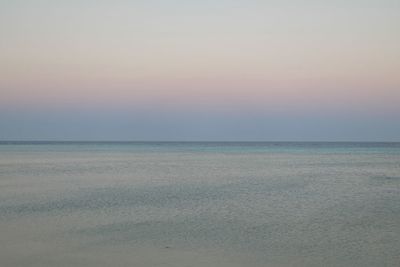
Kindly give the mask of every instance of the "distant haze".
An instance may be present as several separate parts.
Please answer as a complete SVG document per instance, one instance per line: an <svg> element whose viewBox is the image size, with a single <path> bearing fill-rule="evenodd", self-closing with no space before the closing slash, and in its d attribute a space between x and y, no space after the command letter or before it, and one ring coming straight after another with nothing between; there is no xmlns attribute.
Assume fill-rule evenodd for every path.
<svg viewBox="0 0 400 267"><path fill-rule="evenodd" d="M387 0L311 1L292 0L276 1L259 1L255 0L175 1L150 0L144 1L17 1L0 1L0 140L204 140L385 141L400 141L400 2Z"/></svg>

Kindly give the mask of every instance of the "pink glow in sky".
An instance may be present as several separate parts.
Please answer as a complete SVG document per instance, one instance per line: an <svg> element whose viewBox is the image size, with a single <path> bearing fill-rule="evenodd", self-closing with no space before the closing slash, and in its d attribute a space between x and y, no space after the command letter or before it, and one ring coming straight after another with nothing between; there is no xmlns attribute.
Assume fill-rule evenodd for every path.
<svg viewBox="0 0 400 267"><path fill-rule="evenodd" d="M237 112L243 111L263 114L269 111L299 113L355 112L367 114L400 114L400 5L398 1L383 0L359 1L258 1L160 1L10 1L0 3L0 105L2 110L26 111L39 109L49 111L88 108L101 111L112 109L141 109L167 112L204 111L219 110Z"/></svg>

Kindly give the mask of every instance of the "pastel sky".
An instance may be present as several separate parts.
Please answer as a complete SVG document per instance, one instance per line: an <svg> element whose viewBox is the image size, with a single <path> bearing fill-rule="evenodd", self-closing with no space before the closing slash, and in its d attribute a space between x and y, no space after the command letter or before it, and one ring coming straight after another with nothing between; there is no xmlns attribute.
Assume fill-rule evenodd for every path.
<svg viewBox="0 0 400 267"><path fill-rule="evenodd" d="M52 1L10 1L0 0L0 140L259 140L400 141L400 1L396 0L286 0L274 1L248 0L178 1L174 0Z"/></svg>

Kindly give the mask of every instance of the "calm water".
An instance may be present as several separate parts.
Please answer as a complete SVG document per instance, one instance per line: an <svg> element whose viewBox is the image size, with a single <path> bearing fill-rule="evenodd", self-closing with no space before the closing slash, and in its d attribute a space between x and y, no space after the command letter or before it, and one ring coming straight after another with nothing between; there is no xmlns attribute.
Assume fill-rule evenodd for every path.
<svg viewBox="0 0 400 267"><path fill-rule="evenodd" d="M400 143L95 143L1 142L0 147L0 266L259 266L400 266Z"/></svg>

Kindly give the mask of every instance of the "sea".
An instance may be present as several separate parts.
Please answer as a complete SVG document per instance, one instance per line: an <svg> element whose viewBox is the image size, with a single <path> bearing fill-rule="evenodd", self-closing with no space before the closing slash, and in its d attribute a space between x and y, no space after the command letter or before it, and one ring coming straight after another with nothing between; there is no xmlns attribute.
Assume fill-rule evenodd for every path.
<svg viewBox="0 0 400 267"><path fill-rule="evenodd" d="M33 142L1 141L0 146L0 266L10 267L39 266L76 266L191 267L328 266L400 266L400 143L306 142Z"/></svg>

